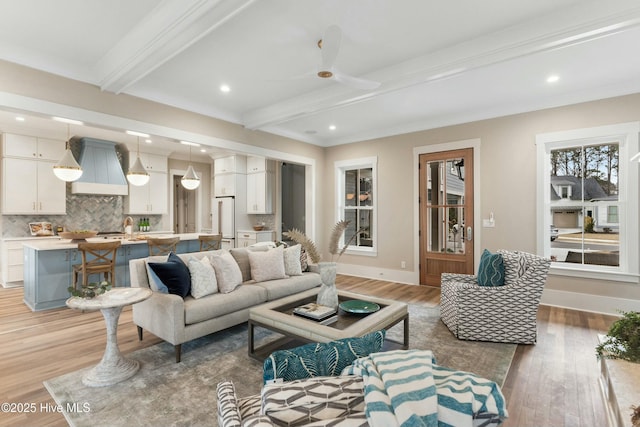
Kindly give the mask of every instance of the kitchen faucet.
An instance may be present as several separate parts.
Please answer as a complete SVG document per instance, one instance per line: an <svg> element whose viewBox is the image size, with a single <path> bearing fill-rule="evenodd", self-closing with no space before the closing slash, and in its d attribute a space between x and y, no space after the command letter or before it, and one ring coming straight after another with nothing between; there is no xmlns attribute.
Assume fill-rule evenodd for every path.
<svg viewBox="0 0 640 427"><path fill-rule="evenodd" d="M129 216L125 218L124 223L124 235L125 239L131 239L133 236L133 221L132 217Z"/></svg>

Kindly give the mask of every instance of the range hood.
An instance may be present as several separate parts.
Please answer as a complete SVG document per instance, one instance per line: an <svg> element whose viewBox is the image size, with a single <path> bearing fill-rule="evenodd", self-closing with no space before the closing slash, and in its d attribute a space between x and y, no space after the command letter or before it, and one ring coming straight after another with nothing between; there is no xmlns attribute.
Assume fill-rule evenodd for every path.
<svg viewBox="0 0 640 427"><path fill-rule="evenodd" d="M128 185L115 149L116 142L108 141L85 137L79 140L81 147L81 151L79 162L83 172L82 176L76 181L72 182L71 189L73 194L114 195L128 195Z"/></svg>

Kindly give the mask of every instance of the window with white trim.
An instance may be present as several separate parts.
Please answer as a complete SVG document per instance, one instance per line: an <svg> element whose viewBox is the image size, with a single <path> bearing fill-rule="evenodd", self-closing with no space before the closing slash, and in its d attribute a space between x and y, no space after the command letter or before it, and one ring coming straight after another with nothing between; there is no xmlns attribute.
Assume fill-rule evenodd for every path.
<svg viewBox="0 0 640 427"><path fill-rule="evenodd" d="M377 168L377 156L359 159L335 162L337 207L336 220L346 220L351 222L344 233L340 248L348 241L349 246L346 252L353 254L375 255L377 251L377 212L376 207L377 203L376 190Z"/></svg>
<svg viewBox="0 0 640 427"><path fill-rule="evenodd" d="M611 274L609 278L637 282L638 264L638 163L630 160L639 150L638 137L640 122L629 123L538 135L538 203L539 251L552 259L554 269L560 269L566 272L602 272Z"/></svg>

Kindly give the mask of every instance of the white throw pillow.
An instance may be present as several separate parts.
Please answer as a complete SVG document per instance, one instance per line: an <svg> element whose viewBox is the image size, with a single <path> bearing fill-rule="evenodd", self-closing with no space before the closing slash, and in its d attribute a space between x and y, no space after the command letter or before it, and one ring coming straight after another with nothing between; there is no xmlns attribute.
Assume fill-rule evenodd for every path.
<svg viewBox="0 0 640 427"><path fill-rule="evenodd" d="M188 264L189 271L191 276L191 287L190 294L196 299L218 292L218 286L215 272L208 257L204 256L199 260L195 258L190 258Z"/></svg>
<svg viewBox="0 0 640 427"><path fill-rule="evenodd" d="M222 293L229 293L236 289L242 282L242 273L237 263L233 257L229 252L224 252L220 254L211 255L210 260L215 272L219 291Z"/></svg>
<svg viewBox="0 0 640 427"><path fill-rule="evenodd" d="M302 275L302 271L300 259L301 251L301 247L300 243L295 245L284 249L284 260L285 274L289 276L293 276Z"/></svg>
<svg viewBox="0 0 640 427"><path fill-rule="evenodd" d="M248 253L251 269L251 277L257 282L286 278L284 263L284 248L281 246L271 249L265 252L257 252L249 251Z"/></svg>

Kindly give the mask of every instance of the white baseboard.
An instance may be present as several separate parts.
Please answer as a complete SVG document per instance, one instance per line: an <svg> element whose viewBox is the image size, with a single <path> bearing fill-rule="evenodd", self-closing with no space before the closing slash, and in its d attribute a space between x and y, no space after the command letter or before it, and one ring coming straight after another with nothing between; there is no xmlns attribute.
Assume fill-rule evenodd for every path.
<svg viewBox="0 0 640 427"><path fill-rule="evenodd" d="M419 274L413 271L407 270L398 270L379 268L373 267L339 263L337 267L337 273L342 274L366 278L370 279L381 280L406 284L417 285L419 284Z"/></svg>
<svg viewBox="0 0 640 427"><path fill-rule="evenodd" d="M613 297L607 296L564 291L545 288L542 295L541 304L545 305L554 306L583 311L607 314L619 316L619 311L636 311L640 310L640 301L638 300Z"/></svg>
<svg viewBox="0 0 640 427"><path fill-rule="evenodd" d="M640 301L638 300L613 297L557 290L553 289L545 288L542 297L541 304L545 305L554 306L582 311L600 313L620 316L619 311L640 311ZM419 285L419 273L407 270L397 270L338 263L337 273L341 274L413 285Z"/></svg>

